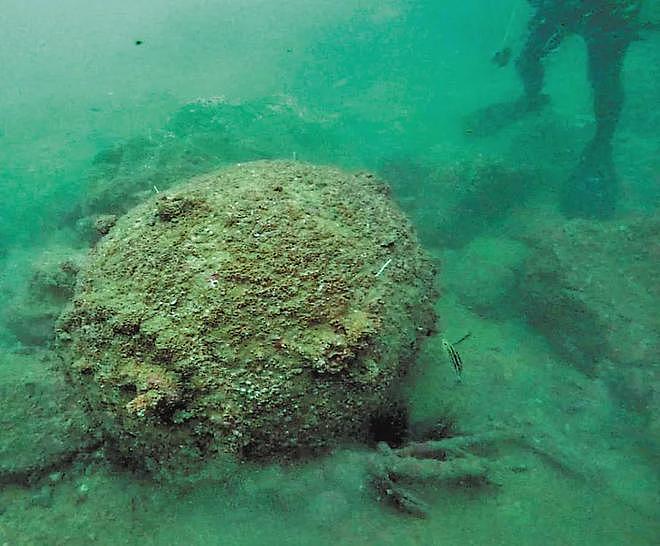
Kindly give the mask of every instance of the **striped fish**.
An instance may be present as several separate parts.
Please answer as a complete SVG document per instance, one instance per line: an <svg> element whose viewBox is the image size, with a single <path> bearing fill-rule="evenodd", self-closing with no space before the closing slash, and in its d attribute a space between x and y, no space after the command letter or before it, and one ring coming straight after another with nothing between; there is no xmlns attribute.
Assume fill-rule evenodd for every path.
<svg viewBox="0 0 660 546"><path fill-rule="evenodd" d="M442 341L442 345L453 368L456 374L458 380L460 381L463 369L463 364L462 359L459 353L454 347L472 335L469 333L453 344L443 338Z"/></svg>

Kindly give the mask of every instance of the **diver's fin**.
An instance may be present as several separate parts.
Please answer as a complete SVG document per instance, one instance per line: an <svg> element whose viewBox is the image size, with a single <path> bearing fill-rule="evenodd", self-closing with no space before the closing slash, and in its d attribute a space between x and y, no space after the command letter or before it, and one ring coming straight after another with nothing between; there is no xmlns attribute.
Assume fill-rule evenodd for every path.
<svg viewBox="0 0 660 546"><path fill-rule="evenodd" d="M517 100L493 104L478 110L467 116L464 120L463 126L466 134L474 136L483 137L494 135L508 125L520 120L530 114L539 111L549 103L549 99L548 95L542 94L535 98L522 97Z"/></svg>
<svg viewBox="0 0 660 546"><path fill-rule="evenodd" d="M603 220L611 219L614 215L619 191L619 181L616 174L611 154L606 152L600 153L588 150L583 156L577 168L566 184L561 196L560 207L563 214L569 218L587 218Z"/></svg>

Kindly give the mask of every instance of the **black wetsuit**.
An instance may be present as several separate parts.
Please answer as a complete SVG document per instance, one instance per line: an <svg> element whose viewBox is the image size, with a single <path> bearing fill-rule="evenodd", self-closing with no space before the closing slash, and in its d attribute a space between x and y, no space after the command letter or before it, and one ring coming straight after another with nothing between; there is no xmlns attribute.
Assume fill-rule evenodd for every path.
<svg viewBox="0 0 660 546"><path fill-rule="evenodd" d="M529 24L529 34L522 52L516 64L525 88L526 96L535 101L541 92L543 84L543 72L542 59L550 52L559 46L563 38L570 34L580 34L586 42L588 57L588 76L593 89L594 109L597 126L595 139L605 144L611 141L622 107L624 94L621 79L621 72L624 56L629 45L636 35L635 12L638 8L632 3L625 7L612 0L529 0L537 9Z"/></svg>
<svg viewBox="0 0 660 546"><path fill-rule="evenodd" d="M607 217L613 213L617 191L612 156L612 139L623 105L624 95L621 73L624 57L628 47L638 34L637 17L640 7L640 0L529 0L536 10L529 24L529 33L523 49L516 63L525 91L524 100L532 110L544 102L545 97L542 93L544 73L542 61L545 56L559 46L564 37L571 34L580 34L586 42L588 57L588 76L592 88L596 130L593 138L584 151L578 168L562 201L563 207L569 216L584 216Z"/></svg>

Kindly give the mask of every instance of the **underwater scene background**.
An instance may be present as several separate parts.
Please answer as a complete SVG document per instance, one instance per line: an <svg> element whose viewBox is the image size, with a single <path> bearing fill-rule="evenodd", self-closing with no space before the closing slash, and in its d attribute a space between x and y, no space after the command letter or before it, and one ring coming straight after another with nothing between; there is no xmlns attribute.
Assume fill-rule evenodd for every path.
<svg viewBox="0 0 660 546"><path fill-rule="evenodd" d="M628 1L510 0L437 2L420 0L241 0L0 1L2 87L0 95L0 545L437 544L649 545L658 543L660 406L659 319L660 58L657 3ZM395 218L408 218L427 257L403 269L394 258L373 263L368 279L405 284L400 315L386 315L393 332L425 304L437 322L417 334L419 345L383 343L391 360L414 353L414 362L392 381L396 402L386 414L363 415L353 406L345 418L370 421L370 431L303 456L255 458L218 454L191 472L169 468L159 473L114 455L113 443L89 416L89 400L60 349L73 302L84 291L90 252L142 210L192 177L256 160L277 160L283 173L314 172L303 163L334 167L390 197ZM536 43L545 72L542 101L521 105L525 55ZM392 250L390 216L380 240L377 219L363 233L377 240L376 259ZM535 42L540 12L554 16L563 9L547 41ZM347 244L351 264L367 259L370 249ZM404 283L429 280L430 302ZM319 257L318 269L334 272L336 255ZM161 379L150 379L145 394L163 391ZM609 124L617 129L612 139L597 140ZM192 417L178 411L172 419L174 428ZM617 100L617 75L621 75L624 102ZM214 289L220 277L212 272L205 282ZM168 268L152 264L167 284ZM375 214L371 203L361 202L365 216ZM113 331L131 338L130 325ZM159 208L161 221L176 213ZM121 396L137 395L134 385Z"/></svg>

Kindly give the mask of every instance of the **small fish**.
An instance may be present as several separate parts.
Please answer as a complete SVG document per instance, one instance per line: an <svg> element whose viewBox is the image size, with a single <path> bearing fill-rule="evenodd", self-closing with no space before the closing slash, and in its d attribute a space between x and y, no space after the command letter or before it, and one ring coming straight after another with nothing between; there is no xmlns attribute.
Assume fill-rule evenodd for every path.
<svg viewBox="0 0 660 546"><path fill-rule="evenodd" d="M463 365L462 360L460 355L453 345L445 339L442 339L442 345L446 352L450 362L456 374L458 380L460 381L463 369ZM460 342L466 338L464 338L458 341Z"/></svg>

